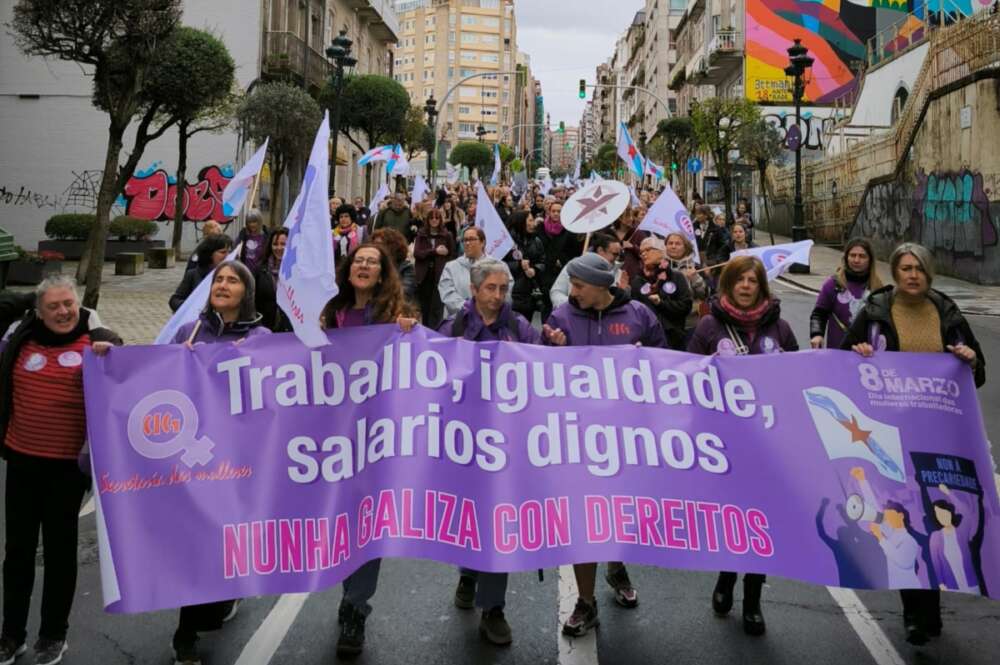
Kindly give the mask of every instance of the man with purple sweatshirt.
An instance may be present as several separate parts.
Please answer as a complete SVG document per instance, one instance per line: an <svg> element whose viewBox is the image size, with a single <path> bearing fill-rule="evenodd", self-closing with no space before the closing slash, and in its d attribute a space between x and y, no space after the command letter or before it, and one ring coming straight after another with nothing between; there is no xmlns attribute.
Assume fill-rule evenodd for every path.
<svg viewBox="0 0 1000 665"><path fill-rule="evenodd" d="M473 264L470 270L470 287L472 295L454 317L444 322L438 330L443 334L476 342L503 341L531 344L542 344L541 335L522 315L514 311L507 298L511 285L511 276L506 264L496 259L486 257ZM462 568L454 600L456 606L462 609L482 608L482 615L479 628L481 636L490 643L502 646L512 642L511 631L503 613L508 577L507 573L488 573Z"/></svg>
<svg viewBox="0 0 1000 665"><path fill-rule="evenodd" d="M554 345L588 346L633 345L662 348L668 347L665 333L655 314L646 306L630 298L627 292L615 286L614 268L607 260L595 253L588 253L569 262L566 269L570 278L569 300L552 312L543 329L547 343ZM580 637L599 624L595 594L597 563L574 564L574 569L579 595L575 609L563 627L563 634ZM614 590L616 603L625 608L635 608L638 603L637 593L630 580L624 565L620 562L610 562L606 579Z"/></svg>

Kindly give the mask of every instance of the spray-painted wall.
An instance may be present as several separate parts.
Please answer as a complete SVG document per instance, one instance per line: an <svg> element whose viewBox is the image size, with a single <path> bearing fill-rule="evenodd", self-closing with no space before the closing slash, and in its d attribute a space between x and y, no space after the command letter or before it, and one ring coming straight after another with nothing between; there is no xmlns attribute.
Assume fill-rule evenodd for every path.
<svg viewBox="0 0 1000 665"><path fill-rule="evenodd" d="M881 256L886 256L902 241L920 242L934 251L940 272L983 284L1000 284L1000 154L996 138L1000 133L1000 79L984 79L932 101L912 148L911 171L894 179L869 183L849 235L870 238Z"/></svg>

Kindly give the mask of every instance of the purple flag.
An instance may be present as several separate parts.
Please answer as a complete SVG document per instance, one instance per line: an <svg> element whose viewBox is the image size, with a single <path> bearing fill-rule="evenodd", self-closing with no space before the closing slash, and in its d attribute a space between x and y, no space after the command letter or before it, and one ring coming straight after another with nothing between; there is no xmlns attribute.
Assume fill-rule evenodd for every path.
<svg viewBox="0 0 1000 665"><path fill-rule="evenodd" d="M234 344L115 348L103 359L87 354L84 370L87 416L98 502L105 603L111 612L138 612L231 598L319 590L334 585L365 562L376 557L420 557L486 571L520 571L584 561L620 560L672 568L773 574L820 584L861 588L940 587L1000 598L1000 507L971 372L950 354L877 353L871 360L840 350L741 357L705 357L656 349L625 347L548 348L506 343L475 344L418 329L407 335L390 326L335 330L330 345L310 350L290 335L270 335Z"/></svg>

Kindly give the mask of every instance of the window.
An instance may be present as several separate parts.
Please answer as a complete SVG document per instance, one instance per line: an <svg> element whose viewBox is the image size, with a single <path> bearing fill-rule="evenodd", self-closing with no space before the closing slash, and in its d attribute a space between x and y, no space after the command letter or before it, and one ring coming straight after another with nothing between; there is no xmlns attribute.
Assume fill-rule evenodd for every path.
<svg viewBox="0 0 1000 665"><path fill-rule="evenodd" d="M461 51L461 60L476 60L476 53L469 51Z"/></svg>
<svg viewBox="0 0 1000 665"><path fill-rule="evenodd" d="M484 34L479 36L481 42L485 44L492 45L499 45L499 36L497 35Z"/></svg>
<svg viewBox="0 0 1000 665"><path fill-rule="evenodd" d="M477 17L472 15L467 15L463 14L461 18L462 25L477 25Z"/></svg>
<svg viewBox="0 0 1000 665"><path fill-rule="evenodd" d="M482 17L482 23L485 27L494 28L499 28L499 19L496 17Z"/></svg>
<svg viewBox="0 0 1000 665"><path fill-rule="evenodd" d="M459 114L467 114L471 113L471 107L467 106L464 106L460 105L459 108Z"/></svg>
<svg viewBox="0 0 1000 665"><path fill-rule="evenodd" d="M459 92L460 97L475 97L479 95L479 90L473 87L464 85L460 87Z"/></svg>
<svg viewBox="0 0 1000 665"><path fill-rule="evenodd" d="M498 63L499 59L497 54L481 53L480 57L481 62Z"/></svg>
<svg viewBox="0 0 1000 665"><path fill-rule="evenodd" d="M476 73L477 73L475 69L462 68L460 71L460 76L464 78L465 77L470 76Z"/></svg>
<svg viewBox="0 0 1000 665"><path fill-rule="evenodd" d="M434 34L432 33L425 36L425 44L433 44L434 42Z"/></svg>
<svg viewBox="0 0 1000 665"><path fill-rule="evenodd" d="M474 33L462 33L461 37L461 41L463 44L478 43L477 35Z"/></svg>
<svg viewBox="0 0 1000 665"><path fill-rule="evenodd" d="M481 94L482 98L487 99L496 99L498 96L498 90L482 89Z"/></svg>

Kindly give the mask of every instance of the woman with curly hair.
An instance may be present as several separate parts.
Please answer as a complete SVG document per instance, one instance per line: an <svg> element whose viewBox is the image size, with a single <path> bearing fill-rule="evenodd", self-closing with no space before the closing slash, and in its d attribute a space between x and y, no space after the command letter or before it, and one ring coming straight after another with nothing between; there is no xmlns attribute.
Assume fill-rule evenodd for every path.
<svg viewBox="0 0 1000 665"><path fill-rule="evenodd" d="M399 232L392 229L383 228L376 231L371 235L370 243L381 245L388 253L398 274L404 295L407 301L411 303L416 303L416 293L417 287L415 275L415 266L409 258L409 246L405 237Z"/></svg>

